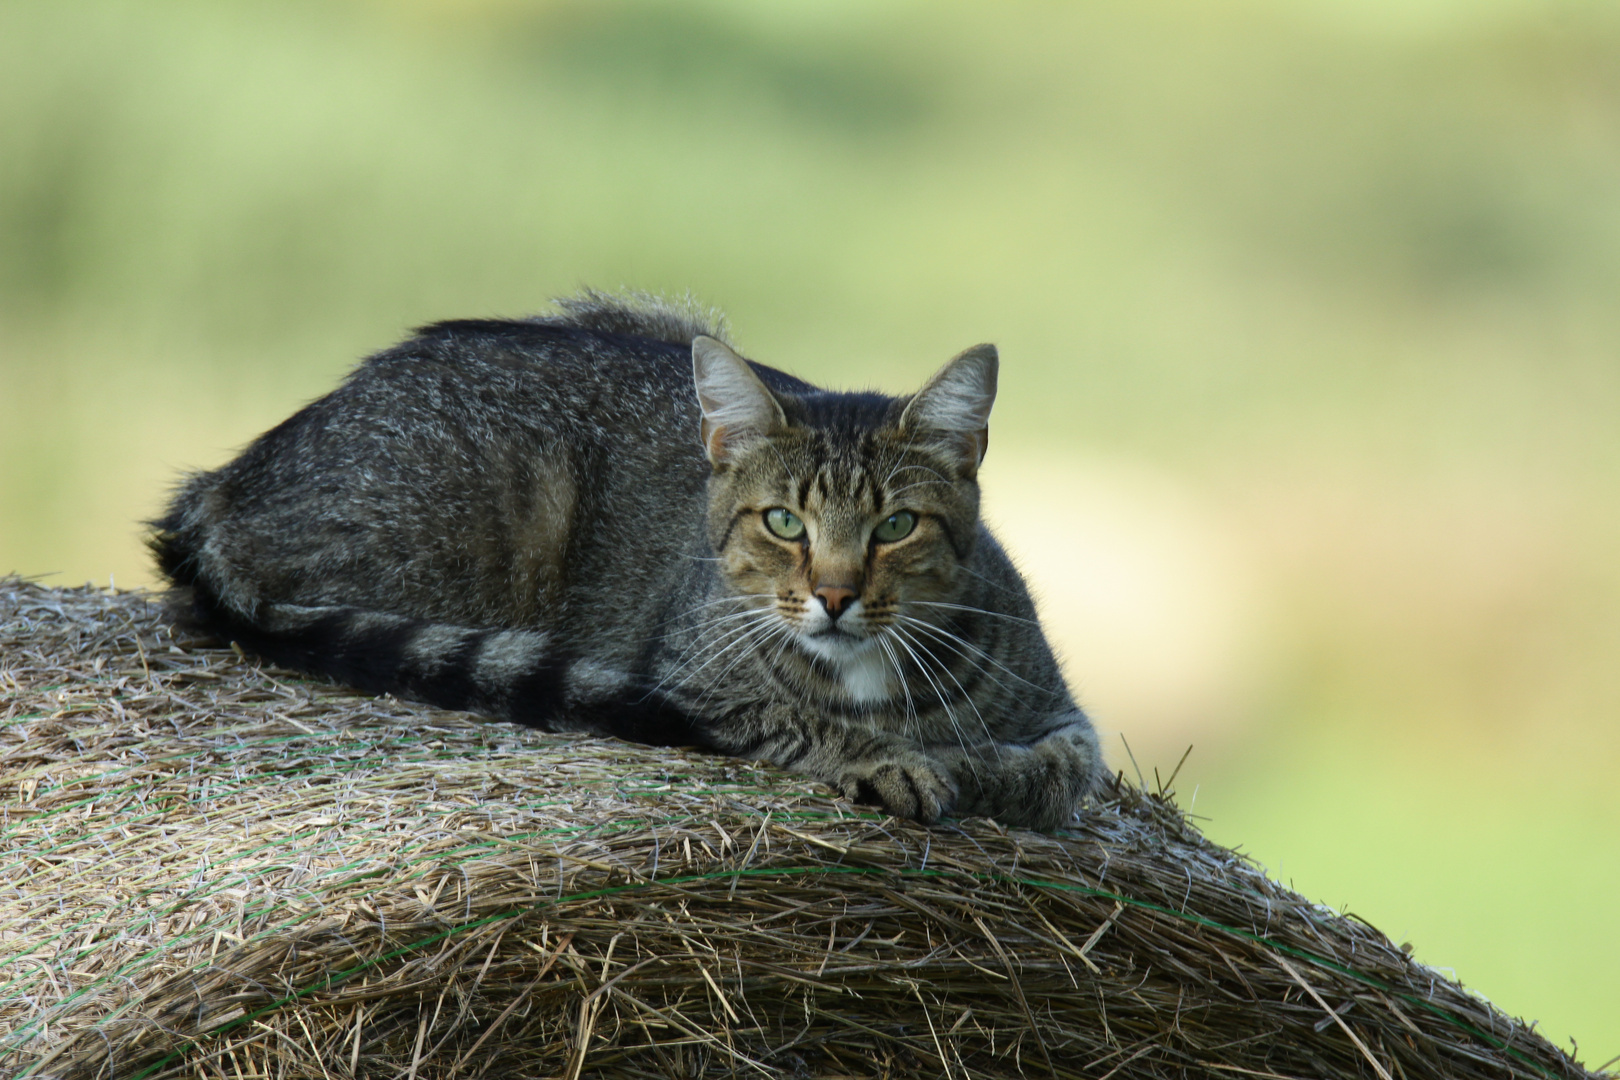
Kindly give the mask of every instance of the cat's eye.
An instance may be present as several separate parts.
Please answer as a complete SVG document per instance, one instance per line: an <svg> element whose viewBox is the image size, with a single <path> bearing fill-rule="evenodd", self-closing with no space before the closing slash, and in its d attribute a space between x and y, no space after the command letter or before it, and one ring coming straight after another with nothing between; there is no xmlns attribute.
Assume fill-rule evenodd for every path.
<svg viewBox="0 0 1620 1080"><path fill-rule="evenodd" d="M790 511L784 508L773 508L766 511L764 515L765 524L774 535L786 540L798 540L803 538L806 530L803 521Z"/></svg>
<svg viewBox="0 0 1620 1080"><path fill-rule="evenodd" d="M916 524L916 514L902 510L891 515L878 524L873 531L874 538L881 542L893 542L903 539L912 532Z"/></svg>

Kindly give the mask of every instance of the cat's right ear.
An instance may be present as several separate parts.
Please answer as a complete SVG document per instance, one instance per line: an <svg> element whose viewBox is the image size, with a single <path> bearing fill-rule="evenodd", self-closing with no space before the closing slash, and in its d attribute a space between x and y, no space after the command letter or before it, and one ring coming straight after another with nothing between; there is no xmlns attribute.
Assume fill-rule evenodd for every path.
<svg viewBox="0 0 1620 1080"><path fill-rule="evenodd" d="M768 436L786 426L786 418L778 401L743 359L723 343L711 337L697 336L692 345L695 388L702 412L701 437L711 466L721 468L740 449L749 443Z"/></svg>

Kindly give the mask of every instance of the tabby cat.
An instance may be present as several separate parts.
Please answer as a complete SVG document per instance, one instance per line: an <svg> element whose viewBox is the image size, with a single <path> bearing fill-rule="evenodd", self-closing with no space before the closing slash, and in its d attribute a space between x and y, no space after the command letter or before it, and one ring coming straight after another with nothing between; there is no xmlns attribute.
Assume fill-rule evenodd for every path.
<svg viewBox="0 0 1620 1080"><path fill-rule="evenodd" d="M587 293L558 303L562 314L532 319L440 322L362 363L340 387L259 438L227 466L187 477L150 540L160 566L195 623L274 661L354 685L552 730L580 730L772 761L831 784L849 797L925 823L951 813L1046 829L1069 821L1103 769L1093 728L1069 695L1018 573L978 517L978 482L998 367L995 347L981 344L954 358L911 397L829 392L738 356L715 318L687 304Z"/></svg>

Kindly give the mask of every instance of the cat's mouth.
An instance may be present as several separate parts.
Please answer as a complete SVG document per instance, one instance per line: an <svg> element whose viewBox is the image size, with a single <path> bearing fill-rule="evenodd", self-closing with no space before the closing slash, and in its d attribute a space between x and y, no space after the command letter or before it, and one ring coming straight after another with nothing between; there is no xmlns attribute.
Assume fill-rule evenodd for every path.
<svg viewBox="0 0 1620 1080"><path fill-rule="evenodd" d="M819 648L832 648L844 651L862 651L875 644L875 636L870 632L856 632L853 628L836 624L823 627L802 636Z"/></svg>
<svg viewBox="0 0 1620 1080"><path fill-rule="evenodd" d="M865 652L876 645L872 627L867 623L861 601L855 600L840 614L833 614L813 605L794 620L801 644L825 659L842 662Z"/></svg>
<svg viewBox="0 0 1620 1080"><path fill-rule="evenodd" d="M800 635L801 641L815 652L830 659L840 656L849 656L864 652L876 643L869 634L857 634L846 628L834 624Z"/></svg>

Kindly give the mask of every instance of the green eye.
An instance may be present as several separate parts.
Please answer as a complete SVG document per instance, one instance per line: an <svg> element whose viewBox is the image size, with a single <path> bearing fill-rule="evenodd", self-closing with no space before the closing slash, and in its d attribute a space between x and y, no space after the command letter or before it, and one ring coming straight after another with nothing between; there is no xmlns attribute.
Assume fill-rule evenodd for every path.
<svg viewBox="0 0 1620 1080"><path fill-rule="evenodd" d="M764 515L765 524L774 535L787 540L797 540L802 538L806 532L804 522L791 512L783 508L774 508L766 511Z"/></svg>
<svg viewBox="0 0 1620 1080"><path fill-rule="evenodd" d="M874 538L881 542L893 542L903 539L912 532L916 524L916 514L903 510L891 515L876 526L873 533Z"/></svg>

